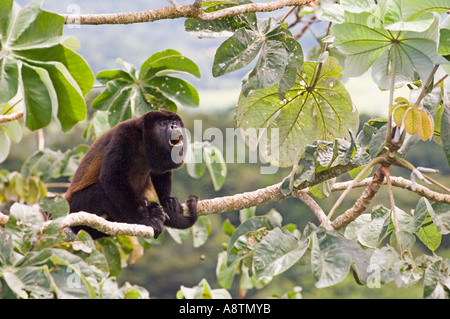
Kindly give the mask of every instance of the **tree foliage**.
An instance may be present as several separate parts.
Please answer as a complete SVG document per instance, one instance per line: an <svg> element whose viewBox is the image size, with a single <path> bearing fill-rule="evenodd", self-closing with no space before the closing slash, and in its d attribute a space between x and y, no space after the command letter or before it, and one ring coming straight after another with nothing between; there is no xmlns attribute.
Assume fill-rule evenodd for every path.
<svg viewBox="0 0 450 319"><path fill-rule="evenodd" d="M450 0L416 0L300 1L279 20L274 16L263 18L248 9L215 20L203 19L201 13L219 13L231 9L247 8L248 0L227 1L195 1L197 16L191 10L185 22L186 31L200 37L227 37L217 49L211 71L215 77L246 68L236 112L236 127L247 133L245 141L251 147L260 144L264 158L273 165L292 168L289 176L280 178L276 198L297 197L307 203L319 220L299 230L296 224L284 224L281 214L273 209L263 216L243 204L238 228L225 219L223 229L229 240L218 257L217 278L220 289L213 289L204 278L193 288L181 286L177 298L229 298L234 279L238 276L240 292L267 287L272 280L293 267L309 264L316 288L332 287L352 273L357 284L377 287L393 281L402 289L423 282L423 298L450 298L450 261L436 254L443 238L450 233L450 211L449 188L426 175L432 169L413 166L404 157L419 139L440 145L450 164L450 117L449 92L444 84L449 73ZM0 198L8 215L0 214L0 294L4 298L147 298L146 289L128 284L119 287L116 279L126 261L133 262L160 240L119 235L94 242L84 231L69 241L61 226L69 208L62 196L47 197L45 183L62 177L70 180L87 147L81 145L64 153L58 150L39 149L24 162L21 172L0 171ZM34 0L21 9L13 0L0 0L0 106L3 118L0 124L0 161L7 158L11 143L22 140L22 127L16 119L23 117L25 128L34 132L54 120L65 133L87 116L85 96L93 88L94 75L86 61L75 52L79 45L77 39L62 34L65 17L40 9L41 0ZM84 136L97 136L120 122L156 109L168 109L176 112L179 106L198 107L199 96L195 88L183 76L199 78L201 73L195 62L171 48L152 55L138 68L119 59L122 69L100 71L95 78L103 87L92 103L93 112ZM358 77L369 70L379 89L392 91L385 119L371 119L358 133L358 114L342 78ZM196 179L209 171L215 190L225 184L226 164L220 149L206 142L197 141L189 146L187 172ZM413 211L407 212L396 205L390 173L393 165L411 171L410 191L416 191L418 179L438 187L433 201L423 191ZM292 28L308 17L311 23L305 23L304 30L317 20L328 22L328 30L307 60ZM196 225L190 230L167 230L174 240L181 243L192 233L194 247L204 245L212 229L207 216L201 216ZM351 176L345 191L326 215L313 198L327 198L336 186L336 177L345 173ZM350 209L343 213L342 200L358 182L372 176L363 194ZM391 202L368 208L383 183L387 184ZM394 90L407 86L411 95L394 99ZM257 130L278 132L263 140ZM294 291L282 295L287 298L299 298L300 294ZM419 241L430 254L416 249ZM342 216L331 219L338 208ZM294 23L286 23L290 15L295 17ZM214 207L202 214L215 213Z"/></svg>

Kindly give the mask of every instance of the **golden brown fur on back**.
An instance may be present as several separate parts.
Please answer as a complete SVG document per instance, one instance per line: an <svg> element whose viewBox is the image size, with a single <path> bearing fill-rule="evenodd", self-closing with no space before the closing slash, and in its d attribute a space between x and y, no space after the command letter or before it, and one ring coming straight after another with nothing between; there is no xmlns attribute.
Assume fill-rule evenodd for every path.
<svg viewBox="0 0 450 319"><path fill-rule="evenodd" d="M103 156L103 150L109 139L108 133L106 134L95 141L91 147L90 151L85 155L80 164L78 169L75 174L66 194L67 201L74 193L79 191L99 181L99 176L101 168Z"/></svg>

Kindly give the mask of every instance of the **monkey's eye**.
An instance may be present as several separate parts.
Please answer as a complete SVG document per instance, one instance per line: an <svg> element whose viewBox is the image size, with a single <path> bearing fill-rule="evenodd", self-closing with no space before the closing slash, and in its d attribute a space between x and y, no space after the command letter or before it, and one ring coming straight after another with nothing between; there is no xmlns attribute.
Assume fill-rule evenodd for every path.
<svg viewBox="0 0 450 319"><path fill-rule="evenodd" d="M160 127L161 126L165 126L164 127L169 125L170 121L168 120L163 120L159 122Z"/></svg>

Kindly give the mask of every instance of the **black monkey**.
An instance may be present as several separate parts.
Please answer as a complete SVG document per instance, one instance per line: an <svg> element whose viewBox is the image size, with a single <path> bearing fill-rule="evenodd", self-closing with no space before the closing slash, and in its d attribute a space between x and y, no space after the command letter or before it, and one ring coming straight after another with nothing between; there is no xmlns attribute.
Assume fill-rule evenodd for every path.
<svg viewBox="0 0 450 319"><path fill-rule="evenodd" d="M140 117L122 122L98 138L92 145L80 164L66 194L66 198L70 206L70 212L86 211L103 217L110 221L142 224L153 227L155 232L155 238L159 235L165 226L182 229L191 227L197 221L197 196L190 195L186 201L190 216L184 216L181 204L177 198L171 197L172 179L172 170L182 167L184 154L183 139L183 132L184 124L178 115L169 111L151 111ZM71 229L76 233L81 229L85 230L96 240L107 235L86 226L76 226ZM148 197L153 190L158 197L159 203L148 201Z"/></svg>

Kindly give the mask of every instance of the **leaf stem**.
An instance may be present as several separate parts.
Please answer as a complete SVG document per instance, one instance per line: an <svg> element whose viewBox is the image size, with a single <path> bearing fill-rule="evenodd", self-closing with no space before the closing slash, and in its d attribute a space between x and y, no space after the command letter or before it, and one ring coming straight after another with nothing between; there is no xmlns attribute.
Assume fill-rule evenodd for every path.
<svg viewBox="0 0 450 319"><path fill-rule="evenodd" d="M328 221L329 221L336 210L353 187L364 174L375 165L377 164L386 162L386 159L383 157L376 157L370 162L364 168L353 180L348 186L335 203L331 210L330 211L327 217Z"/></svg>
<svg viewBox="0 0 450 319"><path fill-rule="evenodd" d="M396 158L396 159L393 163L394 165L405 168L411 171L417 170L416 169L416 167L404 158ZM428 176L424 174L422 174L423 177L430 182L441 188L447 192L449 192L450 194L450 188L449 188L435 180Z"/></svg>
<svg viewBox="0 0 450 319"><path fill-rule="evenodd" d="M395 202L393 194L392 184L391 184L389 168L387 167L382 167L384 175L385 175L387 184L388 186L389 195L391 206L393 223L394 225L395 233L397 244L397 248L400 255L402 255L403 248L402 247L400 239L398 234L399 232L398 218L397 218Z"/></svg>
<svg viewBox="0 0 450 319"><path fill-rule="evenodd" d="M395 83L397 64L397 50L398 50L396 42L393 42L392 47L393 56L392 57L391 80L390 87L390 91L388 111L388 119L386 135L386 145L389 149L390 148L392 144L391 142L392 138L392 120L391 111L394 100Z"/></svg>
<svg viewBox="0 0 450 319"><path fill-rule="evenodd" d="M439 65L435 65L430 74L426 82L423 86L419 96L416 102L415 101L415 105L419 106L424 97L425 97L426 93L427 90L434 78L434 76L437 71L439 67Z"/></svg>

